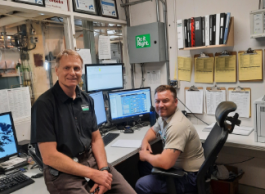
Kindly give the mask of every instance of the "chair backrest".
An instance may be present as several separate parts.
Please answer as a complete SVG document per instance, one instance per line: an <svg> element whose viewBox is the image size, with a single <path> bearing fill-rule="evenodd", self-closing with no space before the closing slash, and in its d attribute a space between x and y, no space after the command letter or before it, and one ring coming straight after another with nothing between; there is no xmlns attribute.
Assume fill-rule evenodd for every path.
<svg viewBox="0 0 265 194"><path fill-rule="evenodd" d="M205 192L210 188L206 188L206 182L205 184L206 179L210 178L211 170L216 160L218 155L226 141L228 136L229 131L230 132L227 128L226 120L229 113L236 110L236 104L232 102L228 102L223 102L219 104L216 110L215 116L216 118L216 123L209 134L203 145L204 151L205 160L200 169L197 176L197 182L198 194L204 194L209 192Z"/></svg>

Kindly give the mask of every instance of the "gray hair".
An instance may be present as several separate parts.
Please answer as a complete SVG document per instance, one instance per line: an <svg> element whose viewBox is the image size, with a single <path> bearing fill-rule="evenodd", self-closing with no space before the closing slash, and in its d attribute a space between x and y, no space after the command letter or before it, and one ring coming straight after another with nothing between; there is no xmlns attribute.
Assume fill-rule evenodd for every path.
<svg viewBox="0 0 265 194"><path fill-rule="evenodd" d="M56 58L56 68L60 67L59 66L60 61L63 56L74 56L80 59L81 63L81 70L83 67L83 60L81 56L76 51L69 49L65 49L65 50L58 54Z"/></svg>

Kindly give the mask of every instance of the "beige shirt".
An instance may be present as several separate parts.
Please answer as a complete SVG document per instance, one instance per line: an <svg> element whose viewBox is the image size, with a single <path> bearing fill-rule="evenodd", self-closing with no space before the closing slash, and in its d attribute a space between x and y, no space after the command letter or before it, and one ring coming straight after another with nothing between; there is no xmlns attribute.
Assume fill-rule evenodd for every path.
<svg viewBox="0 0 265 194"><path fill-rule="evenodd" d="M160 117L158 119L156 123L153 127L154 131L159 134L164 144L164 149L176 149L182 152L175 163L174 168L180 168L186 171L191 172L197 172L201 166L204 161L204 151L198 135L192 123L183 115L181 111L177 108L175 113L165 121Z"/></svg>

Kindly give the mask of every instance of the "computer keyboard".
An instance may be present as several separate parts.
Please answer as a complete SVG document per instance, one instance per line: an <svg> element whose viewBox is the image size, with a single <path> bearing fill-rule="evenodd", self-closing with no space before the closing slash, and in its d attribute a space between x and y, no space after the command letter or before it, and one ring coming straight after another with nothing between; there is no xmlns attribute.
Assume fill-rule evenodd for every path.
<svg viewBox="0 0 265 194"><path fill-rule="evenodd" d="M112 141L119 136L119 133L110 133L106 134L103 138L104 145L106 146Z"/></svg>
<svg viewBox="0 0 265 194"><path fill-rule="evenodd" d="M10 174L2 178L0 178L0 194L10 194L10 193L22 188L26 186L35 182L35 181L30 178L22 173L23 172L17 172Z"/></svg>

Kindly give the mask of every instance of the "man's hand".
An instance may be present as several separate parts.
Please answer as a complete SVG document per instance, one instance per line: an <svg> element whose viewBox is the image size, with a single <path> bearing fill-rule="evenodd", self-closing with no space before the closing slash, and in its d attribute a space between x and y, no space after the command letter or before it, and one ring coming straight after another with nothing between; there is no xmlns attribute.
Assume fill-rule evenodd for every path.
<svg viewBox="0 0 265 194"><path fill-rule="evenodd" d="M112 189L111 188L112 178L112 174L111 174L106 171L101 171L95 170L96 173L91 178L95 183L103 186L108 190Z"/></svg>
<svg viewBox="0 0 265 194"><path fill-rule="evenodd" d="M151 154L150 153L150 151L146 150L143 150L139 151L139 157L141 161L146 161L147 155Z"/></svg>
<svg viewBox="0 0 265 194"><path fill-rule="evenodd" d="M143 140L141 147L141 150L144 151L149 151L149 153L152 153L152 150L150 145L148 141Z"/></svg>
<svg viewBox="0 0 265 194"><path fill-rule="evenodd" d="M103 194L108 191L108 189L102 185L99 185L95 183L93 187L90 189L90 193L95 192L93 193L99 194ZM94 191L98 188L100 189L98 191Z"/></svg>

